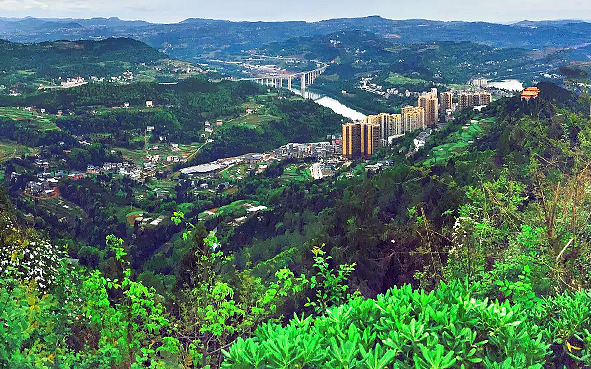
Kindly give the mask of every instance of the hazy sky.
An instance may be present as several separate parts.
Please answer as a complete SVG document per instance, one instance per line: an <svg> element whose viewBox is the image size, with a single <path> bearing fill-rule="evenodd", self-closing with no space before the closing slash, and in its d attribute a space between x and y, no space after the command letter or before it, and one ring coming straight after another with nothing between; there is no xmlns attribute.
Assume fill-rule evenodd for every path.
<svg viewBox="0 0 591 369"><path fill-rule="evenodd" d="M142 1L114 0L0 0L0 16L9 17L76 17L81 18L117 16L123 19L140 19L156 22L175 22L191 17L239 20L302 20L313 21L332 18L377 15L393 19L423 18L443 20L480 20L498 22L509 22L526 19L534 20L551 19L591 19L591 0L400 0L200 0L146 0Z"/></svg>

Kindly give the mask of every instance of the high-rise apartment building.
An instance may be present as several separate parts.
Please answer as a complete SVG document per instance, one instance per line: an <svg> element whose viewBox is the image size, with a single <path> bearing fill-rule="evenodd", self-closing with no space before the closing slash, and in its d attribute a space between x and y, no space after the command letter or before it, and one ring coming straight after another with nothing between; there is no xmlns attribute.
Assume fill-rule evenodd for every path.
<svg viewBox="0 0 591 369"><path fill-rule="evenodd" d="M399 136L404 134L404 130L402 124L402 114L396 114L380 113L382 114L368 116L364 119L364 123L374 124L379 125L380 129L380 135L381 145L384 146L388 143L388 139L393 136Z"/></svg>
<svg viewBox="0 0 591 369"><path fill-rule="evenodd" d="M461 110L472 107L477 106L489 105L492 101L492 94L488 92L469 92L467 93L463 93L459 95L458 102L458 109Z"/></svg>
<svg viewBox="0 0 591 369"><path fill-rule="evenodd" d="M451 92L442 92L439 99L440 105L440 110L443 112L453 109L453 93Z"/></svg>
<svg viewBox="0 0 591 369"><path fill-rule="evenodd" d="M404 135L405 131L404 132L403 119L402 114L392 114L390 115L389 126L389 134L388 138L394 136L399 136Z"/></svg>
<svg viewBox="0 0 591 369"><path fill-rule="evenodd" d="M342 125L342 153L344 157L353 158L373 156L375 150L388 144L390 138L403 135L407 132L424 128L426 127L425 118L425 110L421 107L407 106L402 109L402 114L393 114L383 113L376 115L367 116L362 122L353 122Z"/></svg>
<svg viewBox="0 0 591 369"><path fill-rule="evenodd" d="M458 98L458 109L461 110L465 109L469 107L473 107L474 105L474 94L472 93L461 93Z"/></svg>
<svg viewBox="0 0 591 369"><path fill-rule="evenodd" d="M403 125L404 132L412 131L417 129L421 129L426 127L425 118L425 110L421 107L407 106L402 109L402 113Z"/></svg>
<svg viewBox="0 0 591 369"><path fill-rule="evenodd" d="M425 124L429 125L437 123L439 120L439 105L437 89L433 88L430 93L426 93L420 96L418 102L418 106L424 109L425 115Z"/></svg>
<svg viewBox="0 0 591 369"><path fill-rule="evenodd" d="M484 78L475 78L469 81L470 86L471 85L482 89L486 88L488 84L488 80Z"/></svg>
<svg viewBox="0 0 591 369"><path fill-rule="evenodd" d="M487 105L491 103L492 101L492 94L488 92L482 92L475 94L474 101L474 105L477 106Z"/></svg>
<svg viewBox="0 0 591 369"><path fill-rule="evenodd" d="M384 145L383 140L387 140L389 133L389 128L390 114L384 113L379 114L367 116L364 121L364 123L379 125L380 129L380 140L382 140L381 144Z"/></svg>
<svg viewBox="0 0 591 369"><path fill-rule="evenodd" d="M372 156L376 150L381 147L380 140L380 125L371 123L359 122L347 123L342 126L342 153L344 157L353 158Z"/></svg>

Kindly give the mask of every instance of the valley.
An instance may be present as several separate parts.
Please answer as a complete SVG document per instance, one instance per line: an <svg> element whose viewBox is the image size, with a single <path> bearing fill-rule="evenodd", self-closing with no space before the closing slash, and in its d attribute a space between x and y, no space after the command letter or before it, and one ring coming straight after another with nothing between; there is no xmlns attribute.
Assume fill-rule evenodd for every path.
<svg viewBox="0 0 591 369"><path fill-rule="evenodd" d="M582 21L526 21L508 24L463 21L395 20L372 16L319 21L253 22L190 18L176 24L106 18L0 18L0 81L0 367L13 368L408 368L583 368L591 366L591 228L591 163L590 23Z"/></svg>

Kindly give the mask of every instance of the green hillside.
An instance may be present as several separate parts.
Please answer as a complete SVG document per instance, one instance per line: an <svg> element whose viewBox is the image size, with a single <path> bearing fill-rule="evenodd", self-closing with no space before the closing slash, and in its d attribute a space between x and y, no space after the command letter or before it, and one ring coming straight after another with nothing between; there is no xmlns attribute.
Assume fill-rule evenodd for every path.
<svg viewBox="0 0 591 369"><path fill-rule="evenodd" d="M17 43L0 40L0 85L4 86L5 94L11 89L21 92L28 92L36 90L41 84L47 87L58 86L69 78L84 77L88 82L91 77L100 78L113 82L129 82L129 77L140 79L153 78L151 71L156 67L163 69L162 75L166 75L167 70L172 76L172 69L185 69L190 68L187 63L167 61L168 57L163 53L141 42L127 38L109 38L101 41L82 40L78 41L62 41L35 43ZM133 74L123 75L125 71Z"/></svg>

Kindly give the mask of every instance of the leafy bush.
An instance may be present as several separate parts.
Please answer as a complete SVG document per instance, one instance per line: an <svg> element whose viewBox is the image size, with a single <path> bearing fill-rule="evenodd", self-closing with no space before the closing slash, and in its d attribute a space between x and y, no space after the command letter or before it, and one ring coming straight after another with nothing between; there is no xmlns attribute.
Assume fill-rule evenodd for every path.
<svg viewBox="0 0 591 369"><path fill-rule="evenodd" d="M525 314L508 304L474 299L462 284L454 283L450 285L441 284L439 288L429 293L406 286L392 289L374 300L358 298L336 308L328 310L325 315L315 318L293 318L286 327L268 323L259 327L251 339L239 339L226 353L225 368L387 368L450 368L455 367L520 368L542 368L548 348L537 325L527 323Z"/></svg>

